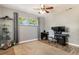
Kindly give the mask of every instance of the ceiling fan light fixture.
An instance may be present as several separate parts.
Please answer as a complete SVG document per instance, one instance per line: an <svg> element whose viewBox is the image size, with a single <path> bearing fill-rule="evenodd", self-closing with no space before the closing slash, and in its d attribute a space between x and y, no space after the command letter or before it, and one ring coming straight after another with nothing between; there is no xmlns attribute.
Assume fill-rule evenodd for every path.
<svg viewBox="0 0 79 59"><path fill-rule="evenodd" d="M43 8L43 4L39 5L42 7L40 8Z"/></svg>
<svg viewBox="0 0 79 59"><path fill-rule="evenodd" d="M38 13L43 14L47 12L40 10L40 12Z"/></svg>
<svg viewBox="0 0 79 59"><path fill-rule="evenodd" d="M35 9L40 11L38 12L39 14L50 13L50 12L53 8L53 6L51 6L44 4L40 4L40 8Z"/></svg>

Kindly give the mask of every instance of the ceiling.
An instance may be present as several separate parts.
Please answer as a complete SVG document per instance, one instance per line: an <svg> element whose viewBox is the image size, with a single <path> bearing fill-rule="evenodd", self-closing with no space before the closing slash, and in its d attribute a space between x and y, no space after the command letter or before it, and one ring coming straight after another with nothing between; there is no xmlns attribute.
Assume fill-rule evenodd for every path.
<svg viewBox="0 0 79 59"><path fill-rule="evenodd" d="M37 15L37 16L41 16L41 17L51 14L59 13L69 8L74 8L79 6L79 5L73 4L72 5L66 4L62 5L64 4L48 4L54 7L53 11L52 9L51 12L48 14L44 13L46 14L41 14L37 13L40 11L38 10L34 10L34 8L40 8L40 4L2 4L2 6L9 8L10 8L22 11L26 12Z"/></svg>

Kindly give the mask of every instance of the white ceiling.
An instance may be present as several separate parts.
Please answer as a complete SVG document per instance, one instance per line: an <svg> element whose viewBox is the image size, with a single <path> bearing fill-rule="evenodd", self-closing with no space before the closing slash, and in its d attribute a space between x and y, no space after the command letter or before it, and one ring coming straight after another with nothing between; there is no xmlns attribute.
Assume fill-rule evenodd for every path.
<svg viewBox="0 0 79 59"><path fill-rule="evenodd" d="M41 14L37 13L40 11L38 10L34 10L34 8L40 8L40 4L3 4L2 6L14 9L26 12L34 14L39 16L43 16L42 17L50 14L59 13L69 8L75 8L77 6L79 6L79 5L76 5L72 4L74 5L64 4L65 5L61 4L49 4L55 8L52 10L51 11L49 14L44 13L46 14Z"/></svg>

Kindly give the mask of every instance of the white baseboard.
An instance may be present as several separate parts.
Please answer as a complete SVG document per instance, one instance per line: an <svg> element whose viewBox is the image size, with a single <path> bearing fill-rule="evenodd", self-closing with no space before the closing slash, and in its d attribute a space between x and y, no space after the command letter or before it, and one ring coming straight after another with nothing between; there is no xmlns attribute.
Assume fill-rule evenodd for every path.
<svg viewBox="0 0 79 59"><path fill-rule="evenodd" d="M37 39L32 39L28 40L19 42L19 44L29 42L39 40Z"/></svg>
<svg viewBox="0 0 79 59"><path fill-rule="evenodd" d="M30 39L32 40L28 40L19 42L19 44L29 42L39 40L37 39ZM68 44L72 46L79 47L79 45L77 44L69 43L68 41Z"/></svg>
<svg viewBox="0 0 79 59"><path fill-rule="evenodd" d="M79 47L79 45L78 44L68 43L68 44L72 46Z"/></svg>

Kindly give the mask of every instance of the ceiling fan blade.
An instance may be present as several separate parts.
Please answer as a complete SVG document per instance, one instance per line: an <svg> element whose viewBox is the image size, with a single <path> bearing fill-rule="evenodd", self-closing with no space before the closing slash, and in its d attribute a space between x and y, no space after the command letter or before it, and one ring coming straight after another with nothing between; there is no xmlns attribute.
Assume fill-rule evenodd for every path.
<svg viewBox="0 0 79 59"><path fill-rule="evenodd" d="M4 19L2 18L0 18L0 19Z"/></svg>
<svg viewBox="0 0 79 59"><path fill-rule="evenodd" d="M55 7L48 7L45 9L53 9Z"/></svg>
<svg viewBox="0 0 79 59"><path fill-rule="evenodd" d="M12 20L14 20L8 16L5 16L5 19Z"/></svg>
<svg viewBox="0 0 79 59"><path fill-rule="evenodd" d="M7 16L3 17L0 18L0 19L4 19L13 20L13 19Z"/></svg>
<svg viewBox="0 0 79 59"><path fill-rule="evenodd" d="M45 10L46 13L49 13L49 11Z"/></svg>
<svg viewBox="0 0 79 59"><path fill-rule="evenodd" d="M5 17L1 17L0 19L5 19Z"/></svg>

